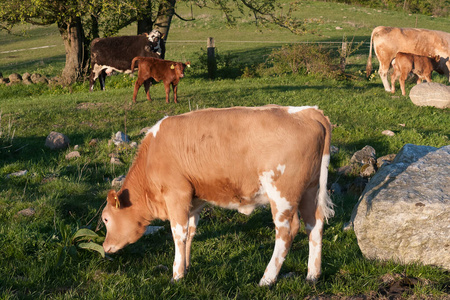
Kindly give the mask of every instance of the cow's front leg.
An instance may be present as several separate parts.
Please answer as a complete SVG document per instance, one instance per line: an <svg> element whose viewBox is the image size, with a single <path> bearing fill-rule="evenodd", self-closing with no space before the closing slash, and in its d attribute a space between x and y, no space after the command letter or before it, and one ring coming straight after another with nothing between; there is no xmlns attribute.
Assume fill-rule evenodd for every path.
<svg viewBox="0 0 450 300"><path fill-rule="evenodd" d="M388 81L388 72L390 64L388 64L380 62L379 73L381 79L386 92L391 92L391 88L390 85Z"/></svg>
<svg viewBox="0 0 450 300"><path fill-rule="evenodd" d="M166 95L166 103L169 103L170 86L170 83L168 83L164 82L165 91Z"/></svg>
<svg viewBox="0 0 450 300"><path fill-rule="evenodd" d="M172 84L173 91L174 95L174 103L178 103L177 100L177 84Z"/></svg>
<svg viewBox="0 0 450 300"><path fill-rule="evenodd" d="M171 227L175 248L175 257L173 265L173 276L172 280L177 281L184 277L186 273L186 244L188 232L188 221L186 216L186 220L170 220Z"/></svg>

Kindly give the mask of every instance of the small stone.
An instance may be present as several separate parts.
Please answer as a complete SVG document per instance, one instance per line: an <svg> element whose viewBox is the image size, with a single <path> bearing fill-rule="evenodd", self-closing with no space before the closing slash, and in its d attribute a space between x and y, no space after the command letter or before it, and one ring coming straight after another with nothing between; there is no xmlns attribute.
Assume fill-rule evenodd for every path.
<svg viewBox="0 0 450 300"><path fill-rule="evenodd" d="M20 74L16 73L12 73L9 77L9 81L11 84L20 83L22 82L22 76Z"/></svg>
<svg viewBox="0 0 450 300"><path fill-rule="evenodd" d="M389 130L386 130L382 131L382 134L388 136L394 136L395 134L393 131Z"/></svg>
<svg viewBox="0 0 450 300"><path fill-rule="evenodd" d="M31 216L35 214L35 209L33 208L29 208L22 210L17 213L17 215L27 216L27 217Z"/></svg>
<svg viewBox="0 0 450 300"><path fill-rule="evenodd" d="M330 148L330 154L333 155L337 154L339 152L339 148L333 145L331 145Z"/></svg>
<svg viewBox="0 0 450 300"><path fill-rule="evenodd" d="M74 148L74 150L79 150L79 145L75 145Z"/></svg>
<svg viewBox="0 0 450 300"><path fill-rule="evenodd" d="M66 160L70 160L76 158L81 157L79 152L77 151L73 151L69 153L65 156L65 157Z"/></svg>
<svg viewBox="0 0 450 300"><path fill-rule="evenodd" d="M119 158L115 157L111 157L110 163L113 164L117 165L121 165L122 163Z"/></svg>
<svg viewBox="0 0 450 300"><path fill-rule="evenodd" d="M121 175L118 177L114 178L111 184L112 186L116 186L118 187L122 186L123 183L126 177L125 175Z"/></svg>
<svg viewBox="0 0 450 300"><path fill-rule="evenodd" d="M90 143L89 141L89 146L91 146L92 147L97 145L98 143L98 139L91 139Z"/></svg>
<svg viewBox="0 0 450 300"><path fill-rule="evenodd" d="M138 146L137 142L132 142L130 145L131 148L137 148Z"/></svg>
<svg viewBox="0 0 450 300"><path fill-rule="evenodd" d="M375 174L376 173L376 169L375 169L374 165L369 163L362 166L360 172L360 176L365 177L369 177Z"/></svg>
<svg viewBox="0 0 450 300"><path fill-rule="evenodd" d="M146 127L142 129L141 128L140 134L142 135L143 134L147 134L147 132L153 127Z"/></svg>
<svg viewBox="0 0 450 300"><path fill-rule="evenodd" d="M129 136L124 133L120 131L118 131L114 136L112 139L112 142L116 145L118 145L122 143L129 143L130 141Z"/></svg>
<svg viewBox="0 0 450 300"><path fill-rule="evenodd" d="M28 170L23 170L19 171L9 174L6 176L7 178L14 177L18 177L25 176L28 172Z"/></svg>

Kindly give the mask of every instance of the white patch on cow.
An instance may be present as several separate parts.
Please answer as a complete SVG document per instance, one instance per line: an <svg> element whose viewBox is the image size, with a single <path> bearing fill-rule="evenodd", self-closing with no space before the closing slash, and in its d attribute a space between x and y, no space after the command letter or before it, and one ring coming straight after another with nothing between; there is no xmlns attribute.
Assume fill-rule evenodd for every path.
<svg viewBox="0 0 450 300"><path fill-rule="evenodd" d="M288 113L293 114L301 111L307 109L318 109L318 106L303 106L299 107L289 106L288 109Z"/></svg>
<svg viewBox="0 0 450 300"><path fill-rule="evenodd" d="M160 128L160 126L163 120L164 120L169 116L165 116L164 118L160 120L153 126L147 131L146 135L151 134L149 133L153 134L153 137L157 137L156 136Z"/></svg>
<svg viewBox="0 0 450 300"><path fill-rule="evenodd" d="M333 207L334 205L331 199L328 194L327 188L328 172L328 168L330 160L330 154L325 154L322 158L320 176L318 196L318 205L325 219L326 220L334 216L334 211Z"/></svg>
<svg viewBox="0 0 450 300"><path fill-rule="evenodd" d="M260 280L259 285L262 286L269 285L273 284L276 280L279 270L285 259L284 254L287 249L285 241L279 238L277 238L275 242L275 246L273 254L271 259L265 271L263 278Z"/></svg>
<svg viewBox="0 0 450 300"><path fill-rule="evenodd" d="M277 167L277 171L278 171L282 174L284 174L286 167L285 165L280 165L280 163Z"/></svg>
<svg viewBox="0 0 450 300"><path fill-rule="evenodd" d="M175 225L177 226L171 228L175 246L175 257L173 267L173 280L177 280L183 277L184 273L179 275L178 271L181 265L184 263L181 251L178 246L178 242L185 243L186 241L187 228L179 224Z"/></svg>
<svg viewBox="0 0 450 300"><path fill-rule="evenodd" d="M273 202L276 207L277 213L273 220L276 226L281 227L288 227L289 223L287 220L281 221L282 216L285 211L290 211L292 208L291 204L287 200L286 198L281 196L281 194L278 190L274 184L273 178L276 172L272 171L267 171L262 173L262 174L259 178L261 185L267 195Z"/></svg>
<svg viewBox="0 0 450 300"><path fill-rule="evenodd" d="M148 39L150 42L154 42L155 37L156 38L160 38L161 37L161 33L158 30L154 29L149 33L151 34L148 34Z"/></svg>
<svg viewBox="0 0 450 300"><path fill-rule="evenodd" d="M320 266L322 247L322 234L323 222L317 218L315 226L308 224L305 226L307 231L310 231L309 244L308 272L306 279L310 281L316 281L320 274ZM316 262L319 262L319 265L316 265Z"/></svg>

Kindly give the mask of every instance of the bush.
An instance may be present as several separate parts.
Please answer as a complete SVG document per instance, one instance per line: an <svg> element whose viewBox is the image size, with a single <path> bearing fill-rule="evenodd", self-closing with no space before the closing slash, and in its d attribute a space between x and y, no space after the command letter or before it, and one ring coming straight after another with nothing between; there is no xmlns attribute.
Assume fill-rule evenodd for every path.
<svg viewBox="0 0 450 300"><path fill-rule="evenodd" d="M340 78L343 74L339 69L338 65L334 63L335 59L330 50L325 49L319 45L293 45L289 46L283 46L281 49L275 50L271 53L265 63L260 66L258 71L260 75L300 74L303 75L315 75L324 78Z"/></svg>

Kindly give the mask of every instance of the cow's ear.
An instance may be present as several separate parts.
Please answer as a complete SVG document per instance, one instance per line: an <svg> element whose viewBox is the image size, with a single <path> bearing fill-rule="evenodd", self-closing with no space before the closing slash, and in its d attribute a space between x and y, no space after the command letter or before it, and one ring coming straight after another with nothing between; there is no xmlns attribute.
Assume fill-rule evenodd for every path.
<svg viewBox="0 0 450 300"><path fill-rule="evenodd" d="M112 207L120 208L120 201L118 196L115 190L111 190L108 192L107 201Z"/></svg>

